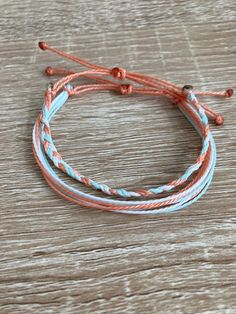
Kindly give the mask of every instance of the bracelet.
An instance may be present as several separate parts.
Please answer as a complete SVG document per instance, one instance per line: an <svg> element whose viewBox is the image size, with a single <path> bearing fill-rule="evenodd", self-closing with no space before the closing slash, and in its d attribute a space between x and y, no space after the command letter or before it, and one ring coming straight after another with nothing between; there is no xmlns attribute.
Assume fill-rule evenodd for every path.
<svg viewBox="0 0 236 314"><path fill-rule="evenodd" d="M38 116L33 129L33 154L48 184L60 195L66 199L82 206L128 214L154 214L171 212L186 207L199 199L206 191L212 180L216 161L216 148L214 140L209 128L208 117L214 120L216 125L222 125L224 121L223 117L199 101L197 96L216 96L230 98L233 94L233 89L228 89L223 92L195 92L191 85L186 85L182 88L172 83L162 79L128 71L120 67L109 68L91 63L85 60L63 52L58 49L50 47L44 42L40 42L39 47L43 50L49 50L68 59L78 63L89 69L82 72L76 72L62 68L47 67L45 72L48 76L59 75L64 76L54 84L49 84L45 94L45 100L41 111ZM202 148L194 164L188 167L180 177L164 185L148 189L142 188L131 190L123 188L112 188L105 184L96 181L81 174L64 160L54 144L50 124L51 120L70 97L98 90L110 90L119 91L122 95L141 94L167 97L183 114L195 129L202 141ZM86 186L113 197L105 198L86 193L74 188L60 179L52 167L49 161L51 161L55 167ZM85 77L95 81L90 84L72 86L70 82L81 77ZM123 79L127 79L136 84L119 84ZM134 200L138 198L146 198L143 200ZM164 191L166 196L160 196ZM175 188L180 190L174 192Z"/></svg>

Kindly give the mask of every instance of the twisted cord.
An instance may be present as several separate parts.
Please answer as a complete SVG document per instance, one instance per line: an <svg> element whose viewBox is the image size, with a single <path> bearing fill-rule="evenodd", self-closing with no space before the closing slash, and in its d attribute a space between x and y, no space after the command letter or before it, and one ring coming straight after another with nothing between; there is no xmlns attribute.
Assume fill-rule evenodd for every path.
<svg viewBox="0 0 236 314"><path fill-rule="evenodd" d="M64 76L54 84L49 86L45 94L45 101L42 109L36 121L33 131L33 152L37 162L48 184L58 193L67 199L83 206L128 213L155 213L168 212L182 208L196 201L207 189L212 179L214 171L216 156L216 149L213 137L209 129L208 117L214 120L217 125L223 124L224 118L199 101L197 96L214 96L230 98L234 92L231 88L223 92L194 92L192 85L186 85L182 88L168 81L137 73L129 72L123 68L115 67L111 69L103 66L93 64L85 60L65 53L55 48L50 47L42 41L38 46L43 50L49 50L88 68L88 70L78 73L68 69L47 67L45 73L50 76L57 75ZM178 178L162 186L149 189L143 188L129 191L123 188L116 189L87 177L81 174L64 160L54 144L50 125L50 121L60 108L65 104L69 97L81 95L83 93L99 90L110 90L119 91L122 95L143 94L167 97L175 104L197 131L202 141L202 147L199 155L193 164ZM73 188L61 180L48 162L48 157L56 167L74 179L93 189L101 191L105 194L128 199L129 198L154 197L163 192L167 192L171 195L150 200L135 201L107 199L94 196ZM73 87L70 83L80 77L86 77L96 82ZM136 84L121 84L108 78L120 80L128 79ZM177 192L170 194L170 192L178 187L182 188ZM187 182L192 175L194 179Z"/></svg>

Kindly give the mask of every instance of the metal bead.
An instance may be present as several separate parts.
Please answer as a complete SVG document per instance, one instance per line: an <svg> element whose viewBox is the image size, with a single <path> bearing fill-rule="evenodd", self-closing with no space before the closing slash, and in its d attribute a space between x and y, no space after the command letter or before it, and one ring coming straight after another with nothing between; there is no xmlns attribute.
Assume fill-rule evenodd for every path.
<svg viewBox="0 0 236 314"><path fill-rule="evenodd" d="M184 91L189 91L193 89L193 86L191 85L184 85L182 89Z"/></svg>

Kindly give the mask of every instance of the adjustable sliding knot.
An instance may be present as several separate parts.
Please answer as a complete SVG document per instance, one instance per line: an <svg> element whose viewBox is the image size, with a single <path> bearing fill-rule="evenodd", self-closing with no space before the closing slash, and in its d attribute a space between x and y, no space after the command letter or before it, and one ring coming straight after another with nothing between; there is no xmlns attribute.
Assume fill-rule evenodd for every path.
<svg viewBox="0 0 236 314"><path fill-rule="evenodd" d="M182 87L182 91L186 94L187 94L193 90L193 86L191 85L185 85Z"/></svg>
<svg viewBox="0 0 236 314"><path fill-rule="evenodd" d="M182 88L182 90L183 94L187 96L187 99L188 97L191 102L191 97L192 99L194 95L193 92L193 86L191 85L184 85Z"/></svg>
<svg viewBox="0 0 236 314"><path fill-rule="evenodd" d="M133 90L133 86L130 84L121 84L120 87L120 91L122 95L127 95L131 94Z"/></svg>
<svg viewBox="0 0 236 314"><path fill-rule="evenodd" d="M111 75L115 78L122 80L124 80L126 76L126 70L122 68L116 67L114 67L111 71Z"/></svg>
<svg viewBox="0 0 236 314"><path fill-rule="evenodd" d="M193 92L193 86L191 85L184 85L182 89L182 90L184 94L190 102L192 102L196 101L196 97L194 93Z"/></svg>

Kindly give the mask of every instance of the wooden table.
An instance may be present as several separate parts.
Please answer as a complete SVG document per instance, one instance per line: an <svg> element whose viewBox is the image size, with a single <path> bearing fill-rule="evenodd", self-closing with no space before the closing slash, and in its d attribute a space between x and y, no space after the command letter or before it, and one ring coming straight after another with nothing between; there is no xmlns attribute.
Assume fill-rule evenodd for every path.
<svg viewBox="0 0 236 314"><path fill-rule="evenodd" d="M235 1L173 1L110 1L38 1L0 0L0 57L1 63L0 168L1 198L0 313L181 313L236 313L235 228L236 187L236 122L235 98L229 99L208 98L205 103L225 116L225 124L221 127L210 125L217 144L218 157L214 180L205 196L193 205L173 214L157 216L131 216L109 213L91 209L81 208L62 199L47 186L33 158L31 151L31 134L33 125L42 104L44 91L50 79L42 75L46 65L61 66L81 70L78 66L48 52L38 50L37 41L43 40L66 51L110 67L118 65L133 71L160 76L181 85L192 84L198 89L219 91L235 87L236 41L236 20ZM66 160L83 173L112 186L128 188L159 185L179 176L196 158L201 143L194 131L178 110L167 101L149 96L124 96L109 92L100 92L73 99L61 110L52 126L56 144Z"/></svg>

